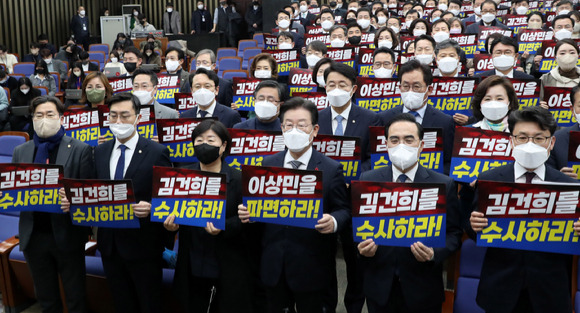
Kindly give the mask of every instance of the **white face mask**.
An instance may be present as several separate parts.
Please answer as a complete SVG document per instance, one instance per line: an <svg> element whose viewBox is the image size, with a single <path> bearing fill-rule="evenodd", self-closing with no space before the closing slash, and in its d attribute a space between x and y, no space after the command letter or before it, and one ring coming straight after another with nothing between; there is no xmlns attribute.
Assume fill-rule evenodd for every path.
<svg viewBox="0 0 580 313"><path fill-rule="evenodd" d="M48 138L53 136L59 131L61 127L60 118L56 119L44 118L40 120L33 120L33 127L35 132L39 137L44 138Z"/></svg>
<svg viewBox="0 0 580 313"><path fill-rule="evenodd" d="M213 71L212 67L210 66L206 66L200 65L195 67L197 68L195 69L205 69L209 71Z"/></svg>
<svg viewBox="0 0 580 313"><path fill-rule="evenodd" d="M409 110L415 110L421 108L425 102L424 97L426 93L424 92L422 93L410 91L408 92L401 92L401 98L405 107Z"/></svg>
<svg viewBox="0 0 580 313"><path fill-rule="evenodd" d="M314 67L319 60L322 58L316 55L312 54L306 57L308 65L310 68Z"/></svg>
<svg viewBox="0 0 580 313"><path fill-rule="evenodd" d="M329 20L326 20L321 23L321 26L324 30L328 31L334 24L333 22Z"/></svg>
<svg viewBox="0 0 580 313"><path fill-rule="evenodd" d="M557 15L559 16L560 15L566 15L570 13L570 11L568 10L564 10L566 9L559 11Z"/></svg>
<svg viewBox="0 0 580 313"><path fill-rule="evenodd" d="M482 15L482 20L486 23L490 23L495 19L495 15L490 13L487 13Z"/></svg>
<svg viewBox="0 0 580 313"><path fill-rule="evenodd" d="M174 12L173 11L173 8L167 8L167 12L170 13Z"/></svg>
<svg viewBox="0 0 580 313"><path fill-rule="evenodd" d="M388 40L380 40L382 41L378 41L378 47L381 48L383 47L391 49L392 47L392 41Z"/></svg>
<svg viewBox="0 0 580 313"><path fill-rule="evenodd" d="M80 13L81 16L85 16L86 12L85 10L81 10Z"/></svg>
<svg viewBox="0 0 580 313"><path fill-rule="evenodd" d="M278 110L276 105L270 102L266 101L259 101L255 103L254 109L257 116L259 118L263 120L268 120L276 116Z"/></svg>
<svg viewBox="0 0 580 313"><path fill-rule="evenodd" d="M327 92L327 100L330 105L334 107L342 107L348 103L352 96L350 93L346 91L339 88L337 88Z"/></svg>
<svg viewBox="0 0 580 313"><path fill-rule="evenodd" d="M78 77L82 76L81 75L81 72L79 71L74 71L73 74Z"/></svg>
<svg viewBox="0 0 580 313"><path fill-rule="evenodd" d="M142 106L150 103L153 99L152 93L149 91L144 90L140 90L138 91L134 91L133 93L139 100Z"/></svg>
<svg viewBox="0 0 580 313"><path fill-rule="evenodd" d="M433 55L431 54L421 54L419 55L415 55L415 59L419 61L421 64L428 65L432 63L433 59Z"/></svg>
<svg viewBox="0 0 580 313"><path fill-rule="evenodd" d="M377 78L391 78L392 76L392 69L387 69L383 67L380 68L372 70L374 71L374 76Z"/></svg>
<svg viewBox="0 0 580 313"><path fill-rule="evenodd" d="M48 59L43 60L48 64L51 64L52 62L52 58Z"/></svg>
<svg viewBox="0 0 580 313"><path fill-rule="evenodd" d="M570 54L565 54L567 55L558 55L556 58L558 65L562 70L567 71L571 70L571 69L575 68L578 60L578 57L574 55Z"/></svg>
<svg viewBox="0 0 580 313"><path fill-rule="evenodd" d="M138 16L140 14L137 12L133 12L133 14L134 16Z"/></svg>
<svg viewBox="0 0 580 313"><path fill-rule="evenodd" d="M132 124L123 124L113 123L109 124L109 128L113 134L117 139L122 140L128 138L134 133L136 124L138 119L136 119L136 121Z"/></svg>
<svg viewBox="0 0 580 313"><path fill-rule="evenodd" d="M442 4L444 3L438 5L438 9L443 10L441 11L446 11L448 7L447 4Z"/></svg>
<svg viewBox="0 0 580 313"><path fill-rule="evenodd" d="M452 9L448 11L451 12L454 16L458 16L460 12L460 11L456 9Z"/></svg>
<svg viewBox="0 0 580 313"><path fill-rule="evenodd" d="M389 6L387 7L392 9L393 8L397 8L397 4L395 3L390 3L387 5Z"/></svg>
<svg viewBox="0 0 580 313"><path fill-rule="evenodd" d="M474 8L473 9L474 13L479 16L481 15L481 9L480 7L476 7Z"/></svg>
<svg viewBox="0 0 580 313"><path fill-rule="evenodd" d="M358 18L357 23L360 27L364 29L368 28L370 24L370 20L366 19L359 19Z"/></svg>
<svg viewBox="0 0 580 313"><path fill-rule="evenodd" d="M199 105L203 106L207 106L211 104L215 99L216 96L215 93L209 90L204 88L200 88L199 90L195 91L192 95L195 102Z"/></svg>
<svg viewBox="0 0 580 313"><path fill-rule="evenodd" d="M271 71L267 70L258 70L254 71L254 77L257 78L264 79L271 78Z"/></svg>
<svg viewBox="0 0 580 313"><path fill-rule="evenodd" d="M493 59L493 63L495 68L501 71L505 71L509 70L514 67L515 61L515 60L513 56L501 55L502 56L494 57Z"/></svg>
<svg viewBox="0 0 580 313"><path fill-rule="evenodd" d="M452 73L458 70L458 65L459 61L455 58L451 57L445 57L438 61L437 64L438 67L441 72L441 73L448 74Z"/></svg>
<svg viewBox="0 0 580 313"><path fill-rule="evenodd" d="M278 49L283 50L287 50L292 49L292 45L293 44L289 43L283 42L285 43L281 43L278 45Z"/></svg>
<svg viewBox="0 0 580 313"><path fill-rule="evenodd" d="M398 34L400 30L399 28L394 26L390 26L390 28L396 33L394 34Z"/></svg>
<svg viewBox="0 0 580 313"><path fill-rule="evenodd" d="M304 13L307 12L308 8L309 7L305 5L301 5L300 8L300 12Z"/></svg>
<svg viewBox="0 0 580 313"><path fill-rule="evenodd" d="M335 48L339 48L344 47L345 43L345 41L337 38L338 39L331 40L331 47Z"/></svg>
<svg viewBox="0 0 580 313"><path fill-rule="evenodd" d="M515 146L513 150L512 155L517 163L523 167L527 169L535 169L545 163L549 156L547 149L532 142L528 142L528 143ZM551 138L550 141L551 144Z"/></svg>
<svg viewBox="0 0 580 313"><path fill-rule="evenodd" d="M204 9L204 5L202 4L200 4L196 7L200 10L203 10Z"/></svg>
<svg viewBox="0 0 580 313"><path fill-rule="evenodd" d="M438 32L433 35L433 39L438 43L439 43L450 38L450 34L446 32L442 31Z"/></svg>
<svg viewBox="0 0 580 313"><path fill-rule="evenodd" d="M118 58L112 58L109 60L113 63L117 63L118 62Z"/></svg>
<svg viewBox="0 0 580 313"><path fill-rule="evenodd" d="M418 147L412 147L401 143L394 147L388 149L389 158L393 165L401 170L405 170L411 167L418 162Z"/></svg>
<svg viewBox="0 0 580 313"><path fill-rule="evenodd" d="M292 129L283 133L284 141L287 148L292 152L299 152L305 149L310 143L310 135L296 128Z"/></svg>
<svg viewBox="0 0 580 313"><path fill-rule="evenodd" d="M570 39L572 36L572 32L566 29L562 29L555 32L554 33L554 37L559 40L568 39Z"/></svg>
<svg viewBox="0 0 580 313"><path fill-rule="evenodd" d="M290 25L290 21L288 20L281 20L278 22L278 26L283 29L287 29Z"/></svg>
<svg viewBox="0 0 580 313"><path fill-rule="evenodd" d="M166 67L167 71L171 72L175 72L178 68L179 66L179 61L171 60L167 60L166 63Z"/></svg>
<svg viewBox="0 0 580 313"><path fill-rule="evenodd" d="M519 15L526 15L528 11L528 8L524 6L520 6L516 8L516 13Z"/></svg>
<svg viewBox="0 0 580 313"><path fill-rule="evenodd" d="M498 121L504 119L507 114L509 110L509 104L504 102L496 101L481 102L481 112L485 118L489 121Z"/></svg>
<svg viewBox="0 0 580 313"><path fill-rule="evenodd" d="M377 23L380 25L384 25L387 21L387 18L384 16L379 16L377 19Z"/></svg>
<svg viewBox="0 0 580 313"><path fill-rule="evenodd" d="M324 76L317 76L317 82L320 87L325 87L326 85L325 83Z"/></svg>
<svg viewBox="0 0 580 313"><path fill-rule="evenodd" d="M460 29L462 28L451 28L450 30L450 34L460 34L462 30Z"/></svg>
<svg viewBox="0 0 580 313"><path fill-rule="evenodd" d="M413 31L413 35L417 37L423 35L427 34L426 33L426 30L420 29L416 29Z"/></svg>
<svg viewBox="0 0 580 313"><path fill-rule="evenodd" d="M30 89L21 89L21 92L25 95L29 93Z"/></svg>

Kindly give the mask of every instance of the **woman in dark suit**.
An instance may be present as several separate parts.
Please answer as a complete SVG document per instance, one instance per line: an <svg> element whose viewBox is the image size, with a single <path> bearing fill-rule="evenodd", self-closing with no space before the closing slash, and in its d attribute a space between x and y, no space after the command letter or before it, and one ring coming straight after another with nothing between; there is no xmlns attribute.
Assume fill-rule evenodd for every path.
<svg viewBox="0 0 580 313"><path fill-rule="evenodd" d="M249 259L248 243L240 220L237 215L237 205L242 203L241 172L228 166L224 159L231 143L231 139L226 127L220 122L215 120L204 120L192 131L192 140L199 162L184 166L190 169L225 174L227 185L226 216L225 230L219 230L210 222L203 228L174 224L175 216L171 214L163 224L168 231L179 231L179 241L178 255L174 281L178 296L186 312L256 312L253 308L253 284L255 280Z"/></svg>

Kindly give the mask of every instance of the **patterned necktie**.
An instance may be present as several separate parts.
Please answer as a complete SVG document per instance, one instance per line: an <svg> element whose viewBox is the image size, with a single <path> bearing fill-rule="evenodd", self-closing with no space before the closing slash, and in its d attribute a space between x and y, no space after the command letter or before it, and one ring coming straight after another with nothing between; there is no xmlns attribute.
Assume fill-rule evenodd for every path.
<svg viewBox="0 0 580 313"><path fill-rule="evenodd" d="M337 121L337 126L335 131L335 135L338 136L343 136L344 134L344 132L342 122L344 118L343 116L339 115L338 114L335 118Z"/></svg>
<svg viewBox="0 0 580 313"><path fill-rule="evenodd" d="M403 174L402 174L398 177L397 182L401 183L405 183L407 181L408 177L407 175Z"/></svg>
<svg viewBox="0 0 580 313"><path fill-rule="evenodd" d="M533 179L536 175L536 173L535 172L527 172L524 174L526 179L526 183L530 184L530 182L531 184Z"/></svg>
<svg viewBox="0 0 580 313"><path fill-rule="evenodd" d="M302 162L297 160L294 160L289 162L291 165L293 169L299 169L300 165L302 165Z"/></svg>
<svg viewBox="0 0 580 313"><path fill-rule="evenodd" d="M119 148L121 151L121 153L118 160L116 169L114 177L115 180L121 180L124 178L125 160L125 151L127 147L128 146L122 145L120 145Z"/></svg>
<svg viewBox="0 0 580 313"><path fill-rule="evenodd" d="M208 113L207 111L201 110L200 109L199 113L201 117L201 118L205 118Z"/></svg>

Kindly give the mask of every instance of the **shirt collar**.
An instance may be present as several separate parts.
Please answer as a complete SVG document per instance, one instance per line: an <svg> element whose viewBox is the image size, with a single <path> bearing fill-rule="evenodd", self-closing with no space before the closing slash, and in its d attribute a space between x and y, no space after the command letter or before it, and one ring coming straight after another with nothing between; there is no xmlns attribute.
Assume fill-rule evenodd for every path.
<svg viewBox="0 0 580 313"><path fill-rule="evenodd" d="M134 151L138 142L139 138L139 133L137 132L134 136L125 143L124 144L127 148ZM121 144L116 138L115 140L115 144L113 150L114 150L118 149Z"/></svg>
<svg viewBox="0 0 580 313"><path fill-rule="evenodd" d="M345 120L348 120L349 114L351 110L352 106L352 100L350 100L350 103L349 103L347 108L340 114ZM331 107L331 115L333 121L339 114L335 111L334 107Z"/></svg>
<svg viewBox="0 0 580 313"><path fill-rule="evenodd" d="M499 76L504 76L509 78L513 78L514 77L513 74L514 70L512 67L512 70L506 75L505 75L502 73L496 70L495 69L495 74Z"/></svg>
<svg viewBox="0 0 580 313"><path fill-rule="evenodd" d="M515 180L525 175L524 174L529 171L528 170L522 167L519 163L515 162L514 163L514 176ZM537 177L543 181L545 181L545 174L546 170L545 165L544 163L537 168L533 171L536 175Z"/></svg>
<svg viewBox="0 0 580 313"><path fill-rule="evenodd" d="M313 149L311 145L308 150L297 159L294 159L291 155L289 150L287 150L284 160L284 166L285 166L291 161L297 160L307 167L312 155L313 151Z"/></svg>
<svg viewBox="0 0 580 313"><path fill-rule="evenodd" d="M397 169L394 165L392 167L393 177L392 181L395 183L401 174L405 174L411 181L411 182L415 182L415 179L416 173L418 169L418 163L419 165L418 161L414 166L405 173L403 173Z"/></svg>
<svg viewBox="0 0 580 313"><path fill-rule="evenodd" d="M419 114L420 119L421 118L424 118L427 106L428 106L428 103L426 103L423 107L415 111ZM408 113L410 111L407 107L403 106L403 113Z"/></svg>
<svg viewBox="0 0 580 313"><path fill-rule="evenodd" d="M212 104L211 104L207 110L204 110L213 117L214 116L214 112L217 101L215 99ZM202 110L201 107L198 106L198 111L201 111Z"/></svg>

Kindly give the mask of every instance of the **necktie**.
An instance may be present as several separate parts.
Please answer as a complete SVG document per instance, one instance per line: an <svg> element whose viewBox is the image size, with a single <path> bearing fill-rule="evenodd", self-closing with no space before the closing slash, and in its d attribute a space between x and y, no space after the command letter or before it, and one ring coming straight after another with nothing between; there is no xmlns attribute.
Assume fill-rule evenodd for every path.
<svg viewBox="0 0 580 313"><path fill-rule="evenodd" d="M407 113L413 114L412 115L416 118L420 117L419 116L419 113L415 111L411 110Z"/></svg>
<svg viewBox="0 0 580 313"><path fill-rule="evenodd" d="M294 161L290 161L290 163L293 169L299 169L300 165L302 165L302 162L297 160L292 160Z"/></svg>
<svg viewBox="0 0 580 313"><path fill-rule="evenodd" d="M205 118L208 113L207 111L201 110L200 109L199 113L201 117L201 118Z"/></svg>
<svg viewBox="0 0 580 313"><path fill-rule="evenodd" d="M536 174L535 172L527 172L524 174L526 179L526 183L532 183L533 178L537 175Z"/></svg>
<svg viewBox="0 0 580 313"><path fill-rule="evenodd" d="M403 174L402 174L398 177L397 182L401 183L405 183L407 181L408 177L407 175Z"/></svg>
<svg viewBox="0 0 580 313"><path fill-rule="evenodd" d="M338 114L335 118L337 121L337 126L335 131L335 135L338 136L343 136L344 134L344 132L342 122L344 118L343 116L339 115Z"/></svg>
<svg viewBox="0 0 580 313"><path fill-rule="evenodd" d="M115 180L121 180L124 178L125 158L125 151L127 147L124 145L120 145L119 148L121 151L121 153L117 163L117 165L114 177Z"/></svg>

